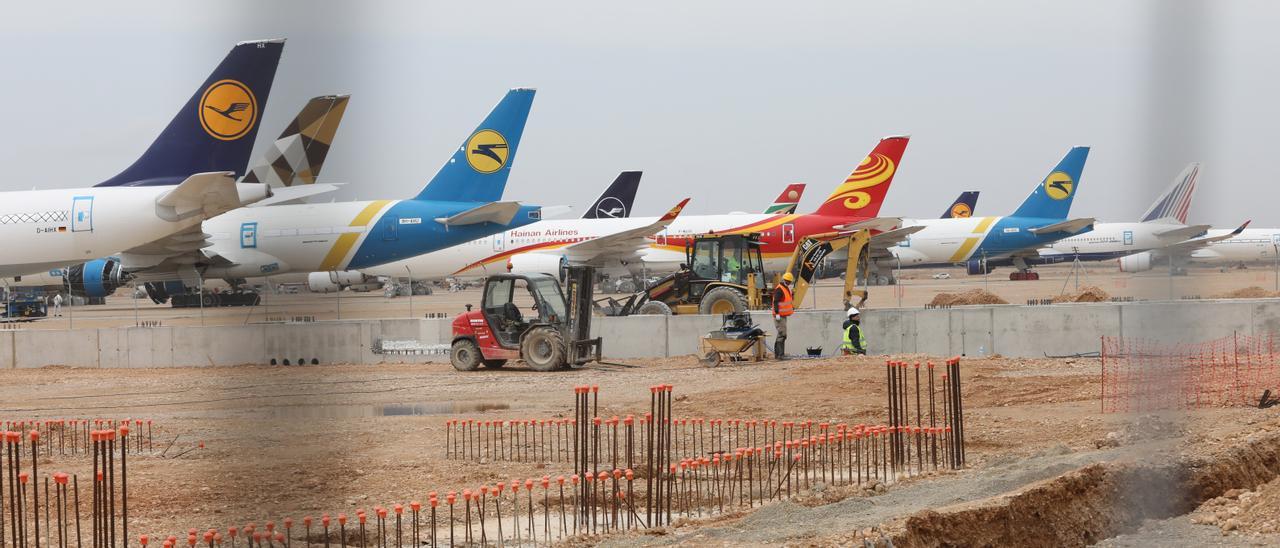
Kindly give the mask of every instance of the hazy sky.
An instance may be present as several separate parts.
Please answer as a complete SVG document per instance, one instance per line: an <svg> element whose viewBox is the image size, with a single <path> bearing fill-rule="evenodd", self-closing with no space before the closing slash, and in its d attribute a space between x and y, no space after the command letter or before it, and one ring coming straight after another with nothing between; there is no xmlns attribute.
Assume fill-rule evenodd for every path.
<svg viewBox="0 0 1280 548"><path fill-rule="evenodd" d="M0 139L5 189L88 186L116 174L139 155L235 42L255 38L289 38L258 137L259 151L312 95L354 94L321 180L350 183L337 199L399 198L413 196L509 86L539 88L506 196L531 203L582 207L622 169L645 170L636 214L658 214L684 196L692 197L690 212L760 211L788 182L810 183L801 210L814 208L883 135L907 133L914 136L881 215L936 216L962 190L982 190L979 214L1010 213L1071 145L1093 146L1072 213L1110 220L1134 220L1189 160L1206 162L1191 220L1230 226L1251 217L1257 226L1280 226L1273 162L1280 82L1272 66L1280 47L1280 7L1271 1L1162 2L1072 1L860 1L751 3L742 1L494 2L236 2L26 3L10 5L0 23L1 101L7 130Z"/></svg>

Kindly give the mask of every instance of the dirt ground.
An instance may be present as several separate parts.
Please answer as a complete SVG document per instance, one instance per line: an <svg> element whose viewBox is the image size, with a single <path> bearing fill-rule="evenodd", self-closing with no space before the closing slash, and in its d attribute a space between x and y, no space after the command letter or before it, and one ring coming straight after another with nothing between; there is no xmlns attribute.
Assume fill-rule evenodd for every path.
<svg viewBox="0 0 1280 548"><path fill-rule="evenodd" d="M1188 275L1170 278L1165 271L1156 270L1135 274L1120 273L1113 262L1087 264L1085 271L1073 273L1069 266L1057 265L1038 268L1042 279L1034 281L1009 281L1007 271L998 271L988 276L969 276L961 269L903 270L899 286L873 286L867 308L921 307L943 294L983 289L1009 303L1023 304L1030 300L1050 300L1077 293L1091 287L1111 297L1153 300L1176 298L1227 296L1266 297L1276 286L1275 272L1265 268L1239 269L1191 268ZM418 317L430 313L457 314L467 305L481 302L478 288L453 293L439 287L433 295L425 296L385 298L380 291L361 293L347 292L324 294L266 294L261 305L253 307L209 309L174 309L167 305L156 305L147 299L132 299L130 289L119 290L105 305L65 307L62 316L23 324L22 329L92 328L135 325L136 321L160 322L164 326L193 325L239 325L292 316L313 316L316 320ZM825 279L810 293L800 308L828 308L841 301L842 281ZM932 279L935 273L948 273L950 279ZM1240 291L1255 286L1268 291Z"/></svg>
<svg viewBox="0 0 1280 548"><path fill-rule="evenodd" d="M157 450L172 444L164 457L144 454L130 459L131 534L180 535L189 528L207 528L340 513L425 499L428 492L471 489L485 482L571 473L567 463L471 463L445 459L445 420L452 418L500 419L565 417L572 415L572 385L600 385L601 416L648 412L649 385L674 384L676 417L804 420L875 424L885 422L884 358L802 360L706 369L689 357L596 367L557 374L539 374L520 368L463 374L446 365L263 367L96 371L59 368L7 371L0 378L0 419L98 417L154 419ZM1144 457L1146 449L1134 449L1153 431L1176 437L1173 450L1207 451L1240 443L1245 433L1280 429L1280 410L1228 409L1182 414L1155 422L1098 413L1099 361L1088 359L1043 360L988 358L962 362L970 470L906 481L873 498L834 491L791 502L772 504L742 516L675 528L662 535L624 535L608 541L620 544L847 544L872 528L886 527L917 512L988 499L1093 463ZM41 460L41 472L68 471L88 475L85 459L57 456ZM1200 529L1221 536L1214 525L1185 524ZM913 362L924 356L898 356Z"/></svg>

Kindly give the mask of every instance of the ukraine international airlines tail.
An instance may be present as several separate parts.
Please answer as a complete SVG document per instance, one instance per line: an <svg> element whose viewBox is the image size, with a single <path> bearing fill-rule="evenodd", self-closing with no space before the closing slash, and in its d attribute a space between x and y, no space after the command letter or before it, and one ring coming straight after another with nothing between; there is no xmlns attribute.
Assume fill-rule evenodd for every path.
<svg viewBox="0 0 1280 548"><path fill-rule="evenodd" d="M1010 217L968 217L918 220L906 223L904 229L916 230L904 238L895 238L891 241L873 239L873 259L878 267L891 269L901 267L947 265L966 262L973 273L981 272L992 259L1007 258L1022 271L1027 271L1026 258L1036 256L1037 250L1048 243L1091 230L1094 220L1090 218L1067 219L1069 209L1077 190L1088 153L1088 147L1072 148Z"/></svg>
<svg viewBox="0 0 1280 548"><path fill-rule="evenodd" d="M283 48L283 40L247 42L236 45L143 155L126 170L93 188L8 192L0 196L0 239L5 245L5 264L0 266L0 278L43 272L114 253L138 248L200 225L202 220L270 196L267 185L235 183L235 174L243 172Z"/></svg>
<svg viewBox="0 0 1280 548"><path fill-rule="evenodd" d="M438 252L363 271L367 275L402 277L408 275L425 280L449 277L479 277L498 272L557 273L565 264L588 264L607 269L620 269L636 273L643 269L661 270L674 268L685 260L684 239L692 235L713 232L762 232L763 250L770 269L777 269L786 261L797 243L807 235L829 232L837 227L861 224L888 229L902 220L876 218L886 191L896 174L909 139L905 137L887 137L874 149L814 213L798 215L736 214L692 216L678 215L686 202L682 202L665 215L657 218L545 220L532 226L509 231Z"/></svg>
<svg viewBox="0 0 1280 548"><path fill-rule="evenodd" d="M249 208L211 220L204 225L204 231L212 235L212 246L203 250L203 277L233 280L287 273L312 273L308 282L312 287L323 286L325 278L334 284L350 283L344 278L358 273L351 272L427 253L535 222L540 216L540 208L501 200L535 93L532 89L512 89L463 142L433 179L412 199L273 206L269 208Z"/></svg>

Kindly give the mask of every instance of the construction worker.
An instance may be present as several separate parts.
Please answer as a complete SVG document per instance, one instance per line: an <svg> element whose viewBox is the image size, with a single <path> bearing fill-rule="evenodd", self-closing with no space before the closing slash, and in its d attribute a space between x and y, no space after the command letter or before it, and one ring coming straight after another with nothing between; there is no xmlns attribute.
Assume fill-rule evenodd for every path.
<svg viewBox="0 0 1280 548"><path fill-rule="evenodd" d="M867 351L866 339L865 334L860 326L860 311L855 307L850 307L847 312L847 319L843 324L843 339L842 350L845 355L865 355Z"/></svg>
<svg viewBox="0 0 1280 548"><path fill-rule="evenodd" d="M791 286L794 281L794 276L789 272L785 272L774 290L772 299L774 316L777 332L774 348L775 357L780 360L785 359L785 343L787 336L787 318L794 313L793 291Z"/></svg>

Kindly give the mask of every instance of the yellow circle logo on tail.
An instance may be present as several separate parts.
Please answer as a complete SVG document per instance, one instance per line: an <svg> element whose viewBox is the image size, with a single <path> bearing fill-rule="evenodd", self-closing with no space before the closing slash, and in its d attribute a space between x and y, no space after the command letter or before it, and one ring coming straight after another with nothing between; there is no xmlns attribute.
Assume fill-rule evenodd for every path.
<svg viewBox="0 0 1280 548"><path fill-rule="evenodd" d="M892 159L880 153L875 153L865 158L855 170L837 190L827 199L828 203L835 201L841 201L846 209L857 210L867 207L872 201L872 196L863 190L880 185L891 179L896 171L896 167Z"/></svg>
<svg viewBox="0 0 1280 548"><path fill-rule="evenodd" d="M227 79L213 83L205 90L197 106L199 119L204 130L211 136L217 139L227 141L239 139L245 135L255 126L258 110L255 96L247 86L239 81Z"/></svg>
<svg viewBox="0 0 1280 548"><path fill-rule="evenodd" d="M972 211L968 204L961 202L954 204L951 209L951 214L953 218L968 218L972 216Z"/></svg>
<svg viewBox="0 0 1280 548"><path fill-rule="evenodd" d="M1060 171L1055 171L1046 178L1043 184L1047 195L1054 200L1062 200L1071 196L1074 188L1074 182L1068 174Z"/></svg>
<svg viewBox="0 0 1280 548"><path fill-rule="evenodd" d="M472 135L467 141L465 147L466 158L471 167L478 172L487 174L496 172L506 165L510 152L506 138L495 130L483 129Z"/></svg>

